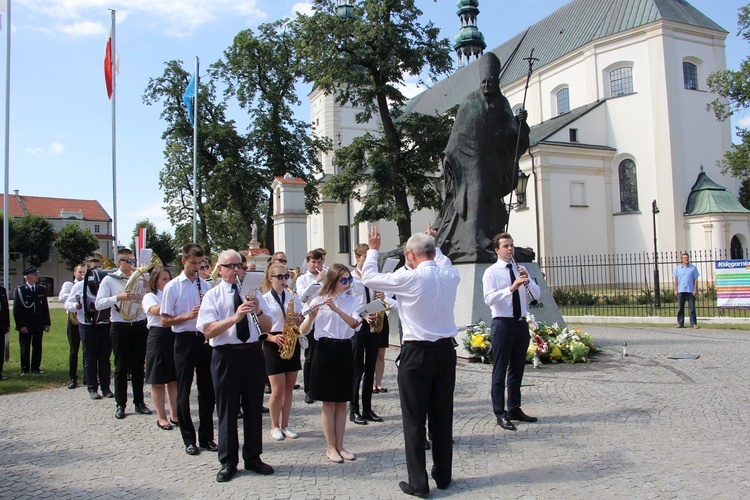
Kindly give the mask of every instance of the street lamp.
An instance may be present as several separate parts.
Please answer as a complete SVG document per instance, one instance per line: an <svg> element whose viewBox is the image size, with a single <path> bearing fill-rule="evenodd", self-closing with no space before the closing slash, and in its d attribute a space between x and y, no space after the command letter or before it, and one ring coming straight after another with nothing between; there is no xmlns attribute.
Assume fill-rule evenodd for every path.
<svg viewBox="0 0 750 500"><path fill-rule="evenodd" d="M517 202L505 204L508 212L516 208L525 207L526 205L526 193L529 175L519 170L517 176L517 183L515 191Z"/></svg>
<svg viewBox="0 0 750 500"><path fill-rule="evenodd" d="M654 278L654 307L658 308L661 307L660 296L660 289L659 274L658 263L657 244L656 221L656 215L660 212L656 200L653 200L652 205L653 234L654 236L654 272L653 270Z"/></svg>

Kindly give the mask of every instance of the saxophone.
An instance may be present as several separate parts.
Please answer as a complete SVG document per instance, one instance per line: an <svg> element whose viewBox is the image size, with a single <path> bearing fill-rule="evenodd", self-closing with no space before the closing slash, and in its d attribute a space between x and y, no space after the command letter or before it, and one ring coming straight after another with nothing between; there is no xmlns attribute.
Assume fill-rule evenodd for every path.
<svg viewBox="0 0 750 500"><path fill-rule="evenodd" d="M291 295L289 303L287 307L285 318L285 322L282 333L285 338L285 343L279 350L279 357L286 360L291 359L295 351L296 346L301 333L299 328L294 321L295 295L294 289L299 273L294 270L290 270L292 281L289 287L289 291Z"/></svg>
<svg viewBox="0 0 750 500"><path fill-rule="evenodd" d="M383 299L379 298L375 299L383 303L386 310L376 313L376 317L370 325L370 329L371 333L377 334L381 333L384 326L386 311L390 309L390 305ZM375 292L376 295L382 292Z"/></svg>

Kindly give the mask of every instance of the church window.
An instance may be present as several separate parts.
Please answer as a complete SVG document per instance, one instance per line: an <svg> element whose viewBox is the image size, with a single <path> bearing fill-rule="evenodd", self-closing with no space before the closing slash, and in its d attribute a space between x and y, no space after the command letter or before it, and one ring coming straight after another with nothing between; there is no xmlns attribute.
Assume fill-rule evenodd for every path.
<svg viewBox="0 0 750 500"><path fill-rule="evenodd" d="M570 111L569 88L565 87L560 90L556 93L557 115L561 115Z"/></svg>
<svg viewBox="0 0 750 500"><path fill-rule="evenodd" d="M620 67L610 72L610 86L611 96L614 97L633 93L633 86L632 67Z"/></svg>
<svg viewBox="0 0 750 500"><path fill-rule="evenodd" d="M691 90L698 90L698 70L696 64L688 61L683 61L683 72L684 88Z"/></svg>
<svg viewBox="0 0 750 500"><path fill-rule="evenodd" d="M638 202L637 176L636 169L636 165L634 161L630 159L624 159L619 165L618 171L619 175L620 201L620 212L635 212L639 211Z"/></svg>

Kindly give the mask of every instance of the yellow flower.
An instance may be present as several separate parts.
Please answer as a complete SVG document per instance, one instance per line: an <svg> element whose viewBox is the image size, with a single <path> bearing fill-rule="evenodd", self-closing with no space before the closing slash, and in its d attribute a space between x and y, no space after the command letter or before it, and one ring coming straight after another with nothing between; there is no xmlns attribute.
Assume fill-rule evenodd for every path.
<svg viewBox="0 0 750 500"><path fill-rule="evenodd" d="M485 342L481 335L474 335L473 337L472 335L471 343L472 347L484 347Z"/></svg>

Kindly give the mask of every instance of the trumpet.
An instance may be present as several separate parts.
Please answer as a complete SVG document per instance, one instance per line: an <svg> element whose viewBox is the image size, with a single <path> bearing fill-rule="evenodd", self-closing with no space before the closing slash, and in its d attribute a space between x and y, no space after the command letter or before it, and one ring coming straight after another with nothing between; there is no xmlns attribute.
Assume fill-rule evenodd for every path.
<svg viewBox="0 0 750 500"><path fill-rule="evenodd" d="M527 280L524 285L529 301L529 305L532 307L543 307L543 305L537 301L537 300L533 295L530 289L530 287ZM520 277L521 269L520 267L511 255L511 261Z"/></svg>

